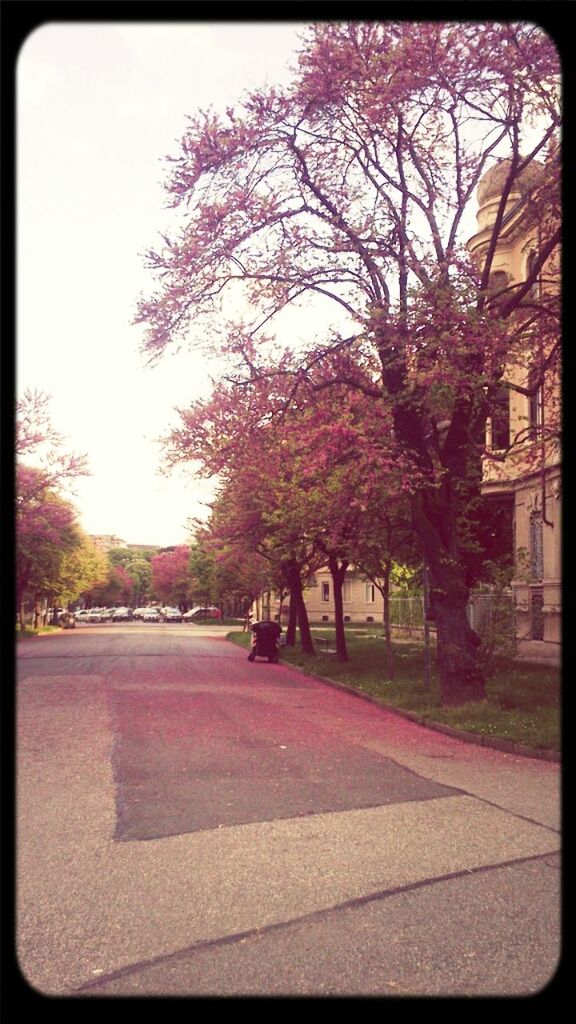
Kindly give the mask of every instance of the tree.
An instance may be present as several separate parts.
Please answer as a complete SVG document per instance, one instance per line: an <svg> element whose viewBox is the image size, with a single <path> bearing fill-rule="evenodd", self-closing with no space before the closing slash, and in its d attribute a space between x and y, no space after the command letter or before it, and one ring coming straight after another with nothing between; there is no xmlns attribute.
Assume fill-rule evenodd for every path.
<svg viewBox="0 0 576 1024"><path fill-rule="evenodd" d="M286 372L291 356L287 352L282 372L262 365L248 385L220 384L209 401L199 402L181 414L181 426L170 435L169 460L191 459L199 461L207 473L223 473L226 482L217 502L218 525L215 531L216 544L230 544L237 560L250 550L267 559L279 585L291 591L291 611L298 614L305 647L311 642L302 590L314 571L324 564L329 566L334 583L337 656L342 661L347 660L342 598L342 587L352 548L357 545L364 528L375 521L365 514L375 498L382 499L385 479L388 500L393 490L403 492L402 454L390 438L391 421L380 403L363 393L332 382L335 358L324 360L298 389L296 401L293 384ZM294 613L288 624L287 641L291 644L297 620ZM340 370L349 358L348 354L337 359ZM351 367L360 382L360 367Z"/></svg>
<svg viewBox="0 0 576 1024"><path fill-rule="evenodd" d="M388 675L392 678L394 674L390 609L390 596L394 570L399 559L417 566L421 565L421 554L411 522L409 499L407 495L376 497L363 507L364 517L362 528L355 537L352 549L352 557L357 568L371 581L383 597L383 619Z"/></svg>
<svg viewBox="0 0 576 1024"><path fill-rule="evenodd" d="M64 553L61 563L58 579L54 586L52 597L59 605L69 606L105 578L107 565L105 555L95 547L89 537L79 530L79 543L72 549Z"/></svg>
<svg viewBox="0 0 576 1024"><path fill-rule="evenodd" d="M132 597L134 584L132 578L122 565L112 565L108 559L107 569L104 574L83 596L92 606L101 607L110 607L130 604Z"/></svg>
<svg viewBox="0 0 576 1024"><path fill-rule="evenodd" d="M21 506L28 500L32 500L44 490L61 489L80 476L88 473L86 456L78 453L69 453L63 450L64 439L54 428L51 422L49 410L50 396L42 391L27 389L16 405L16 456L19 465L26 465L30 456L34 457L36 471L34 475L20 481L20 488L17 499Z"/></svg>
<svg viewBox="0 0 576 1024"><path fill-rule="evenodd" d="M86 456L67 453L62 450L63 439L52 426L49 413L49 396L43 392L27 390L16 406L16 481L15 510L16 544L16 597L22 629L25 623L24 601L28 596L34 600L35 624L39 624L41 613L41 600L56 595L62 584L62 574L66 575L70 583L70 558L85 542L76 522L76 511L63 494L77 476L87 474Z"/></svg>
<svg viewBox="0 0 576 1024"><path fill-rule="evenodd" d="M58 590L64 557L80 545L81 537L76 522L76 515L73 507L56 493L45 488L35 490L34 481L40 479L41 473L29 467L18 466L16 475L18 495L27 494L27 500L16 503L16 599L20 617L20 627L24 629L25 621L24 602L28 596L34 601L35 626L39 626L41 614L41 600L53 594Z"/></svg>
<svg viewBox="0 0 576 1024"><path fill-rule="evenodd" d="M179 545L171 549L160 552L152 558L151 564L152 574L152 590L156 597L168 604L179 606L184 606L189 599L191 583L190 558L190 547L186 545Z"/></svg>
<svg viewBox="0 0 576 1024"><path fill-rule="evenodd" d="M522 356L534 365L533 388L557 355L558 325L557 294L534 302L529 291L558 251L559 205L552 216L540 216L544 203L554 206L559 194L559 58L551 39L537 25L510 23L323 23L306 30L293 83L287 89L258 89L223 118L210 111L191 117L166 185L173 206L182 209L183 231L146 256L160 283L159 291L140 302L136 321L148 325L144 346L152 361L174 342L205 339L242 363L250 378L256 342L285 308L315 296L326 327L324 345L302 353L302 375L326 352L350 345L378 356L381 374L373 386L391 410L394 434L420 482L411 499L413 523L429 568L443 703L454 704L484 697L484 680L476 635L467 622L467 564L478 520L486 419L505 378L506 367ZM526 280L492 293L489 288L496 244L505 225L513 186L521 192L526 217L539 217L541 229ZM484 174L493 166L503 169L496 218L478 268L465 250L467 215ZM241 298L247 305L243 323L232 323L226 313ZM345 317L346 329L337 330L329 323L329 303Z"/></svg>

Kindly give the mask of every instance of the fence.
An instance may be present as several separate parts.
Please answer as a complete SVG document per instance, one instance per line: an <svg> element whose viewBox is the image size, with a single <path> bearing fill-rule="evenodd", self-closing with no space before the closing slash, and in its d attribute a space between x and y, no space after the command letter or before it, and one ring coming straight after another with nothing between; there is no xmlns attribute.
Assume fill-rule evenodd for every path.
<svg viewBox="0 0 576 1024"><path fill-rule="evenodd" d="M482 636L497 631L503 641L512 641L515 636L514 598L512 592L472 591L467 608L468 621L473 629ZM424 595L392 595L390 599L390 618L392 633L399 637L422 637L424 632ZM430 621L430 633L435 634L434 622Z"/></svg>

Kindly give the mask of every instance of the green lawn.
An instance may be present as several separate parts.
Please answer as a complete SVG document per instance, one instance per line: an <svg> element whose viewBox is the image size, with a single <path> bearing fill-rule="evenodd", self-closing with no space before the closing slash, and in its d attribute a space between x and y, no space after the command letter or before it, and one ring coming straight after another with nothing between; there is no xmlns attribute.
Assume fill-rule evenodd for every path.
<svg viewBox="0 0 576 1024"><path fill-rule="evenodd" d="M521 744L532 748L553 751L560 751L560 707L561 673L559 668L501 659L486 685L486 700L453 708L441 708L434 655L432 651L430 688L426 688L424 681L424 652L421 644L407 642L393 644L393 679L387 669L385 651L381 631L347 630L348 663L341 663L331 654L303 655L298 646L292 649L282 648L281 660L301 667L305 672L336 681L373 697L392 707L416 714L420 717L461 731ZM229 639L248 647L250 636L246 633L230 633ZM333 630L313 629L314 635L334 638Z"/></svg>

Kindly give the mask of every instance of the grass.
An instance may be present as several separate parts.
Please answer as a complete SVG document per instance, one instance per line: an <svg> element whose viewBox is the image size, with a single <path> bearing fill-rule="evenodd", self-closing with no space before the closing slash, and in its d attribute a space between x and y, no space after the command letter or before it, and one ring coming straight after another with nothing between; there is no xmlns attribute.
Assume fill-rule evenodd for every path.
<svg viewBox="0 0 576 1024"><path fill-rule="evenodd" d="M19 626L16 626L16 635L18 639L26 640L41 634L46 634L58 632L61 632L61 627L57 626L44 626L36 628L29 626L25 627L24 631L21 630Z"/></svg>
<svg viewBox="0 0 576 1024"><path fill-rule="evenodd" d="M393 644L394 678L387 672L385 650L380 630L364 631L347 630L348 662L341 663L332 655L319 652L314 656L304 655L299 648L282 648L281 657L283 661L300 667L304 672L336 681L400 710L415 714L421 719L447 726L462 732L523 745L533 749L560 752L560 669L554 666L518 662L508 658L499 660L487 681L485 700L456 707L442 707L434 656L432 652L430 687L424 685L424 651L421 643L407 642ZM231 640L244 646L249 646L249 634L236 632L228 635ZM334 638L333 630L313 629L314 634Z"/></svg>

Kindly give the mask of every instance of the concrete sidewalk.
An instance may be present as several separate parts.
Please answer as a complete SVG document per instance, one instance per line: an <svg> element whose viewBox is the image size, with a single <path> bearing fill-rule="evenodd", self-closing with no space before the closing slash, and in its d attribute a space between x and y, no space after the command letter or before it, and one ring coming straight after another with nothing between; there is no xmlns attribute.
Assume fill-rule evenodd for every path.
<svg viewBox="0 0 576 1024"><path fill-rule="evenodd" d="M558 643L530 640L521 640L518 644L517 660L530 662L537 664L547 664L560 667L562 663L562 645Z"/></svg>

